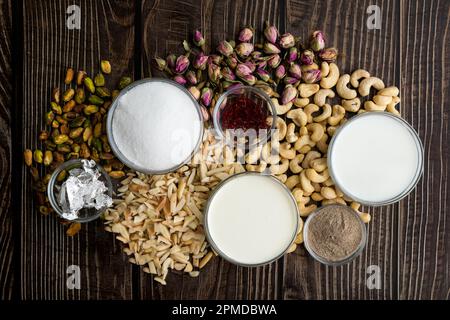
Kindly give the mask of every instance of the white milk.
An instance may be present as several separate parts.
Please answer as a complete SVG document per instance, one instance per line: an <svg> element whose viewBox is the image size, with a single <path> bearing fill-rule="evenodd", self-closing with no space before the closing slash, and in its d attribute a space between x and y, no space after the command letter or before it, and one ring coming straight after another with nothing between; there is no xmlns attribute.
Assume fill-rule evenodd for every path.
<svg viewBox="0 0 450 320"><path fill-rule="evenodd" d="M375 203L388 201L402 194L414 181L422 166L422 152L420 148L420 143L415 133L411 130L399 119L380 112L376 113L365 114L349 122L339 131L334 139L334 145L329 150L329 165L336 183L344 193L356 200Z"/></svg>
<svg viewBox="0 0 450 320"><path fill-rule="evenodd" d="M227 257L241 264L259 264L267 262L279 256L287 250L296 234L298 221L298 214L295 202L291 197L289 191L271 177L258 174L245 174L229 179L214 195L211 199L207 215L207 226L210 237L219 250Z"/></svg>

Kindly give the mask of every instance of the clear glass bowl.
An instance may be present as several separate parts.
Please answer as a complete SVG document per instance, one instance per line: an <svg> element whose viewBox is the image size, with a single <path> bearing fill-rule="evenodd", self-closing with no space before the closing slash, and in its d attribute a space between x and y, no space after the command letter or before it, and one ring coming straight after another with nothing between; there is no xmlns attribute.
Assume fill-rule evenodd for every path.
<svg viewBox="0 0 450 320"><path fill-rule="evenodd" d="M114 100L108 112L106 126L107 136L111 149L118 159L128 167L136 171L148 174L164 174L175 171L182 166L189 162L199 149L202 141L204 129L203 117L201 109L199 104L185 87L172 80L161 78L148 78L135 81L122 90L118 96ZM199 117L200 123L200 134L194 148L187 159L173 167L163 170L150 170L135 164L126 157L119 149L114 139L112 128L114 113L118 105L119 99L129 91L139 85L150 82L161 82L169 84L179 89L191 99L195 107Z"/></svg>
<svg viewBox="0 0 450 320"><path fill-rule="evenodd" d="M222 121L221 117L223 112L229 103L229 102L239 98L244 97L257 103L260 103L268 109L269 113L268 113L271 118L271 124L266 135L262 134L257 136L253 134L249 134L249 139L246 139L245 143L251 146L259 143L261 145L270 140L271 134L276 127L276 123L277 115L275 106L268 95L258 88L249 86L241 86L228 90L220 96L214 108L212 117L213 121L214 129L218 138L227 142L227 144L233 145L237 142L230 140L230 135L226 133L229 130L224 130L222 126Z"/></svg>
<svg viewBox="0 0 450 320"><path fill-rule="evenodd" d="M59 182L57 179L58 175L63 171L67 171L67 175L71 169L80 168L82 167L81 159L74 159L65 162L60 165L53 173L49 181L47 188L47 192L50 204L57 214L62 218L63 212L61 207L58 202L57 197L60 187L64 181ZM98 210L94 208L89 208L83 209L79 211L79 217L73 221L84 223L97 219L106 209L106 207ZM101 174L98 180L103 181L108 190L107 193L112 198L113 191L113 187L111 179L106 171L102 167L97 164L94 169L98 169Z"/></svg>
<svg viewBox="0 0 450 320"><path fill-rule="evenodd" d="M360 255L366 245L367 241L367 232L366 227L364 223L359 216L357 212L350 207L339 204L332 204L320 207L311 213L307 218L305 223L303 227L303 235L304 243L305 247L311 256L316 260L323 264L331 266L337 266L349 263L350 262ZM325 208L330 206L337 206L345 208L350 212L357 218L361 225L362 234L361 235L361 241L358 247L353 253L339 261L330 261L325 258L318 255L311 247L309 243L308 232L310 222Z"/></svg>

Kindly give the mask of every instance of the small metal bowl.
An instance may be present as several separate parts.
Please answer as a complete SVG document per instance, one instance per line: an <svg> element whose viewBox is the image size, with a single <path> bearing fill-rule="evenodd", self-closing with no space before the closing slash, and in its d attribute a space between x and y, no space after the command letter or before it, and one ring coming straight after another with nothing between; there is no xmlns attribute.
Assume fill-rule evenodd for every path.
<svg viewBox="0 0 450 320"><path fill-rule="evenodd" d="M47 193L50 203L52 207L59 216L64 219L62 209L57 200L57 195L61 186L63 182L58 182L57 179L59 175L62 171L69 171L73 169L83 167L81 159L74 159L65 162L55 169L49 181L47 188ZM79 217L76 219L70 221L73 221L83 223L89 222L98 218L106 209L106 207L98 210L94 208L89 208L83 209L79 211ZM99 170L100 174L99 180L103 182L108 189L107 194L112 198L113 191L113 187L111 179L106 171L102 167L97 164L95 168Z"/></svg>
<svg viewBox="0 0 450 320"><path fill-rule="evenodd" d="M320 207L311 213L307 218L305 223L303 227L303 235L304 243L305 247L311 256L316 260L323 264L331 266L338 266L342 265L347 264L359 256L365 247L367 242L367 232L366 227L364 223L359 216L357 212L350 207L340 204L332 204ZM344 208L350 212L357 218L360 223L361 227L361 241L358 247L353 253L339 261L330 261L323 257L318 255L312 248L310 244L308 235L309 225L313 219L319 215L324 208L330 207L331 206L336 206Z"/></svg>
<svg viewBox="0 0 450 320"><path fill-rule="evenodd" d="M190 161L197 152L201 144L203 136L204 128L202 112L200 106L187 89L176 82L168 79L160 78L146 78L133 82L121 91L119 95L115 98L108 112L106 124L106 128L108 140L111 147L111 149L118 159L128 167L142 173L159 175L175 171ZM128 159L120 150L115 141L113 133L113 120L115 111L118 107L120 98L132 89L142 84L152 82L162 82L173 86L180 90L187 95L194 105L198 114L200 125L200 134L195 146L189 156L182 162L170 168L162 170L152 170L139 166Z"/></svg>

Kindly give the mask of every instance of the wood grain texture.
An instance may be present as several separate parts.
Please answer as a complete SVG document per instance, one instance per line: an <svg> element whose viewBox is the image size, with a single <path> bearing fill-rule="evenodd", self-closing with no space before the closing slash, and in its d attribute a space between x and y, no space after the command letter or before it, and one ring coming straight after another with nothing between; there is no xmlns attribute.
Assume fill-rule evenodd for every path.
<svg viewBox="0 0 450 320"><path fill-rule="evenodd" d="M24 25L23 90L22 121L24 132L22 145L33 149L38 146L36 135L44 126L43 116L49 106L51 89L57 85L64 89L63 79L66 68L70 66L76 69L82 68L90 74L98 71L100 58L109 59L114 67L113 75L106 80L116 83L121 75L133 73L134 35L134 5L125 1L71 1L47 0L45 1L24 1L23 6ZM83 226L81 232L74 238L67 237L63 226L52 216L42 217L37 210L31 195L30 178L24 167L23 173L21 228L21 298L26 299L130 299L132 295L131 280L131 267L120 253L120 247L111 234L104 232L101 221ZM68 290L66 284L66 268L71 265L78 265L81 271L81 290ZM75 4L81 8L81 30L70 30L66 27L67 7Z"/></svg>
<svg viewBox="0 0 450 320"><path fill-rule="evenodd" d="M11 156L12 152L11 145L11 125L12 91L13 76L12 78L12 42L11 38L12 34L12 4L10 0L0 0L0 300L12 299L13 277L13 252L14 248L13 241L13 212L10 208L11 198Z"/></svg>
<svg viewBox="0 0 450 320"><path fill-rule="evenodd" d="M398 237L399 253L399 298L404 299L450 299L450 234L448 174L449 144L449 133L448 129L450 108L446 98L449 94L450 68L449 55L450 49L450 1L434 0L433 1L417 2L401 1L401 21L400 32L402 36L400 45L402 54L401 65L401 90L403 114L418 132L423 142L425 158L424 174L416 189L402 202L404 210L400 212L400 220Z"/></svg>
<svg viewBox="0 0 450 320"><path fill-rule="evenodd" d="M342 54L338 61L341 73L349 73L358 68L364 68L373 75L382 78L387 85L399 85L399 36L398 27L399 3L395 0L387 1L358 0L349 5L348 1L308 1L288 0L286 7L286 30L299 35L306 41L313 30L323 30L327 38L327 46L335 46ZM284 298L291 299L392 299L397 297L396 230L400 205L396 204L390 206L375 208L362 208L372 214L372 220L368 225L368 240L367 245L361 256L351 263L340 267L327 267L314 261L302 246L294 255L288 255L285 259ZM381 268L382 282L380 290L369 290L366 285L366 268L371 265L376 265ZM369 30L366 26L367 17L366 10L369 5L377 5L381 8L382 30Z"/></svg>
<svg viewBox="0 0 450 320"><path fill-rule="evenodd" d="M273 23L278 24L280 15L279 1L193 1L144 1L142 9L143 33L143 77L161 74L149 68L151 59L156 55L165 57L169 53L182 54L183 50L181 43L184 39L190 39L194 30L201 29L207 42L207 50L214 50L219 41L225 39L233 39L242 27L246 25L252 25L262 29L264 20L268 20ZM153 283L149 275L141 273L141 298L146 299L273 299L280 298L281 287L282 265L280 261L264 267L252 269L236 267L219 258L215 258L203 269L200 277L193 279L187 275L171 274L168 280L169 284L164 288Z"/></svg>

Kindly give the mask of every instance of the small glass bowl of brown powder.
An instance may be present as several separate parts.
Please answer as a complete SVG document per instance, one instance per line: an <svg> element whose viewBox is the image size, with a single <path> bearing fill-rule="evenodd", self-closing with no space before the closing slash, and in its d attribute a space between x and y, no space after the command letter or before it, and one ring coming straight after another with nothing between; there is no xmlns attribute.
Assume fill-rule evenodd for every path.
<svg viewBox="0 0 450 320"><path fill-rule="evenodd" d="M335 266L348 263L358 256L365 247L367 238L365 225L358 215L358 213L351 208L340 204L330 204L322 207L313 212L308 218L304 226L304 236L305 246L309 253L317 260L323 264Z"/></svg>

